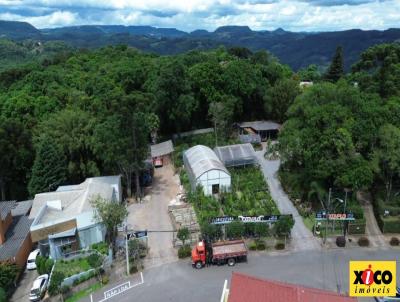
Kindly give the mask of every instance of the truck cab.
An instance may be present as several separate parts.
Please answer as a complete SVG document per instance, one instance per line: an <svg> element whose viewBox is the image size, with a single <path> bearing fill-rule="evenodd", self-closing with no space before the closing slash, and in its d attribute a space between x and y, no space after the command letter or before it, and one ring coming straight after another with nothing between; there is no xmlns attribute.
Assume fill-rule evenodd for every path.
<svg viewBox="0 0 400 302"><path fill-rule="evenodd" d="M206 263L206 245L204 241L201 241L197 243L197 244L192 250L191 256L192 258L192 266L197 268L198 269L202 268Z"/></svg>

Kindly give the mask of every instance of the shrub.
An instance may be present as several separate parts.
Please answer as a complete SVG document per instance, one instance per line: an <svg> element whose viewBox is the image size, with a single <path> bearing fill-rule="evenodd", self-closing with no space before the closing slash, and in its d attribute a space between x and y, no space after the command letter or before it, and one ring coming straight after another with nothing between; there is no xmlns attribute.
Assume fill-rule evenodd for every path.
<svg viewBox="0 0 400 302"><path fill-rule="evenodd" d="M109 277L107 275L103 275L105 276L102 276L102 284L105 285L109 283Z"/></svg>
<svg viewBox="0 0 400 302"><path fill-rule="evenodd" d="M344 236L338 236L336 239L336 245L339 247L345 247L346 243L346 240Z"/></svg>
<svg viewBox="0 0 400 302"><path fill-rule="evenodd" d="M44 264L45 272L46 274L50 274L51 271L54 264L54 263L53 259L48 258L50 259L45 260Z"/></svg>
<svg viewBox="0 0 400 302"><path fill-rule="evenodd" d="M65 278L63 273L58 271L54 271L52 275L51 282L48 289L49 294L52 295L52 296L57 294L59 290L60 285L64 279Z"/></svg>
<svg viewBox="0 0 400 302"><path fill-rule="evenodd" d="M185 245L185 241L190 238L190 232L188 228L186 227L182 227L184 228L180 228L177 233L177 238L181 240L183 244L184 245Z"/></svg>
<svg viewBox="0 0 400 302"><path fill-rule="evenodd" d="M254 251L257 250L257 244L255 242L251 242L248 246L249 250L250 250Z"/></svg>
<svg viewBox="0 0 400 302"><path fill-rule="evenodd" d="M285 248L285 244L281 242L280 243L276 243L275 248L277 250L284 250Z"/></svg>
<svg viewBox="0 0 400 302"><path fill-rule="evenodd" d="M35 260L37 271L39 275L46 274L46 258L39 255L38 255Z"/></svg>
<svg viewBox="0 0 400 302"><path fill-rule="evenodd" d="M391 219L384 218L382 219L383 221L382 232L385 233L400 233L400 219L393 218Z"/></svg>
<svg viewBox="0 0 400 302"><path fill-rule="evenodd" d="M138 270L137 265L132 265L130 268L130 274L133 274L138 272Z"/></svg>
<svg viewBox="0 0 400 302"><path fill-rule="evenodd" d="M65 285L60 288L60 292L63 294L67 294L70 290L70 287L66 285Z"/></svg>
<svg viewBox="0 0 400 302"><path fill-rule="evenodd" d="M365 237L360 237L358 240L358 245L361 247L368 247L369 245L369 239Z"/></svg>
<svg viewBox="0 0 400 302"><path fill-rule="evenodd" d="M108 249L109 251L108 244L105 242L101 242L99 243L95 243L90 247L94 250L95 250L104 255L108 255Z"/></svg>
<svg viewBox="0 0 400 302"><path fill-rule="evenodd" d="M243 236L245 228L243 223L238 221L234 221L227 225L226 228L227 237L232 238L239 238Z"/></svg>
<svg viewBox="0 0 400 302"><path fill-rule="evenodd" d="M390 241L390 245L393 246L399 246L400 242L400 240L396 237L392 237Z"/></svg>
<svg viewBox="0 0 400 302"><path fill-rule="evenodd" d="M80 278L75 279L73 281L73 285L75 286L79 284L80 282Z"/></svg>
<svg viewBox="0 0 400 302"><path fill-rule="evenodd" d="M100 256L97 254L95 253L90 255L87 258L88 263L92 268L96 268L102 265L102 260Z"/></svg>
<svg viewBox="0 0 400 302"><path fill-rule="evenodd" d="M288 216L283 216L274 224L274 228L275 232L278 236L285 236L289 235L294 225L294 220L292 217Z"/></svg>
<svg viewBox="0 0 400 302"><path fill-rule="evenodd" d="M266 249L266 245L264 241L258 240L256 242L256 246L257 250L264 250Z"/></svg>
<svg viewBox="0 0 400 302"><path fill-rule="evenodd" d="M0 302L7 302L7 296L5 291L1 286L0 288Z"/></svg>
<svg viewBox="0 0 400 302"><path fill-rule="evenodd" d="M189 257L191 254L191 247L187 245L180 247L178 251L178 256L180 259Z"/></svg>
<svg viewBox="0 0 400 302"><path fill-rule="evenodd" d="M0 263L0 288L7 289L11 287L19 273L20 269L15 265L17 264L7 263Z"/></svg>

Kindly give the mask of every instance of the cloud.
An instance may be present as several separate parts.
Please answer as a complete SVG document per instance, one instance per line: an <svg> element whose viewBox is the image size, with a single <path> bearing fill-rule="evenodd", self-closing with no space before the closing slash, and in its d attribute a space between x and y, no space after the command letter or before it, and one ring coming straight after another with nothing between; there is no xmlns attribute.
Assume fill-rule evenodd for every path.
<svg viewBox="0 0 400 302"><path fill-rule="evenodd" d="M172 1L156 0L0 0L0 19L27 21L40 28L47 27L55 27L68 25L99 24L150 25L161 27L173 27L189 31L201 28L212 30L219 26L226 25L246 25L256 30L272 30L280 27L291 31L323 31L342 30L354 28L369 29L385 29L391 27L397 27L400 19L400 0L250 0L176 0Z"/></svg>

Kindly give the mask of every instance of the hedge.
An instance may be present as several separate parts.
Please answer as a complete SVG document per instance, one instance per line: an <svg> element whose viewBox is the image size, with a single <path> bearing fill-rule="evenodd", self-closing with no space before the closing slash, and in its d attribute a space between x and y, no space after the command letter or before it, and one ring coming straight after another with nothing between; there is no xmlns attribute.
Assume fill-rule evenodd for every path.
<svg viewBox="0 0 400 302"><path fill-rule="evenodd" d="M400 233L400 217L398 218L393 218L395 217L389 218L385 218L381 217L382 225L382 232L385 233Z"/></svg>

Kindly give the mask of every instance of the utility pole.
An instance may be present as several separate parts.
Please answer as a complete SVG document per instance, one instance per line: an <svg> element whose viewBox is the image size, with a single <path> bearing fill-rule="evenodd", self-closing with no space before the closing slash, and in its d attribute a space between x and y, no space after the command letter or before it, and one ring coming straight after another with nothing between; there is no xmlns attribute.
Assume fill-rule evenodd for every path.
<svg viewBox="0 0 400 302"><path fill-rule="evenodd" d="M325 225L325 229L324 244L326 243L327 237L327 231L329 219L330 202L331 198L331 188L329 188L328 203L327 207L326 208L326 216Z"/></svg>
<svg viewBox="0 0 400 302"><path fill-rule="evenodd" d="M126 262L127 274L128 276L130 274L129 269L129 259L128 242L128 230L126 225L125 231L126 229L125 240L126 238L125 242L125 246L126 252L125 250L126 256Z"/></svg>

